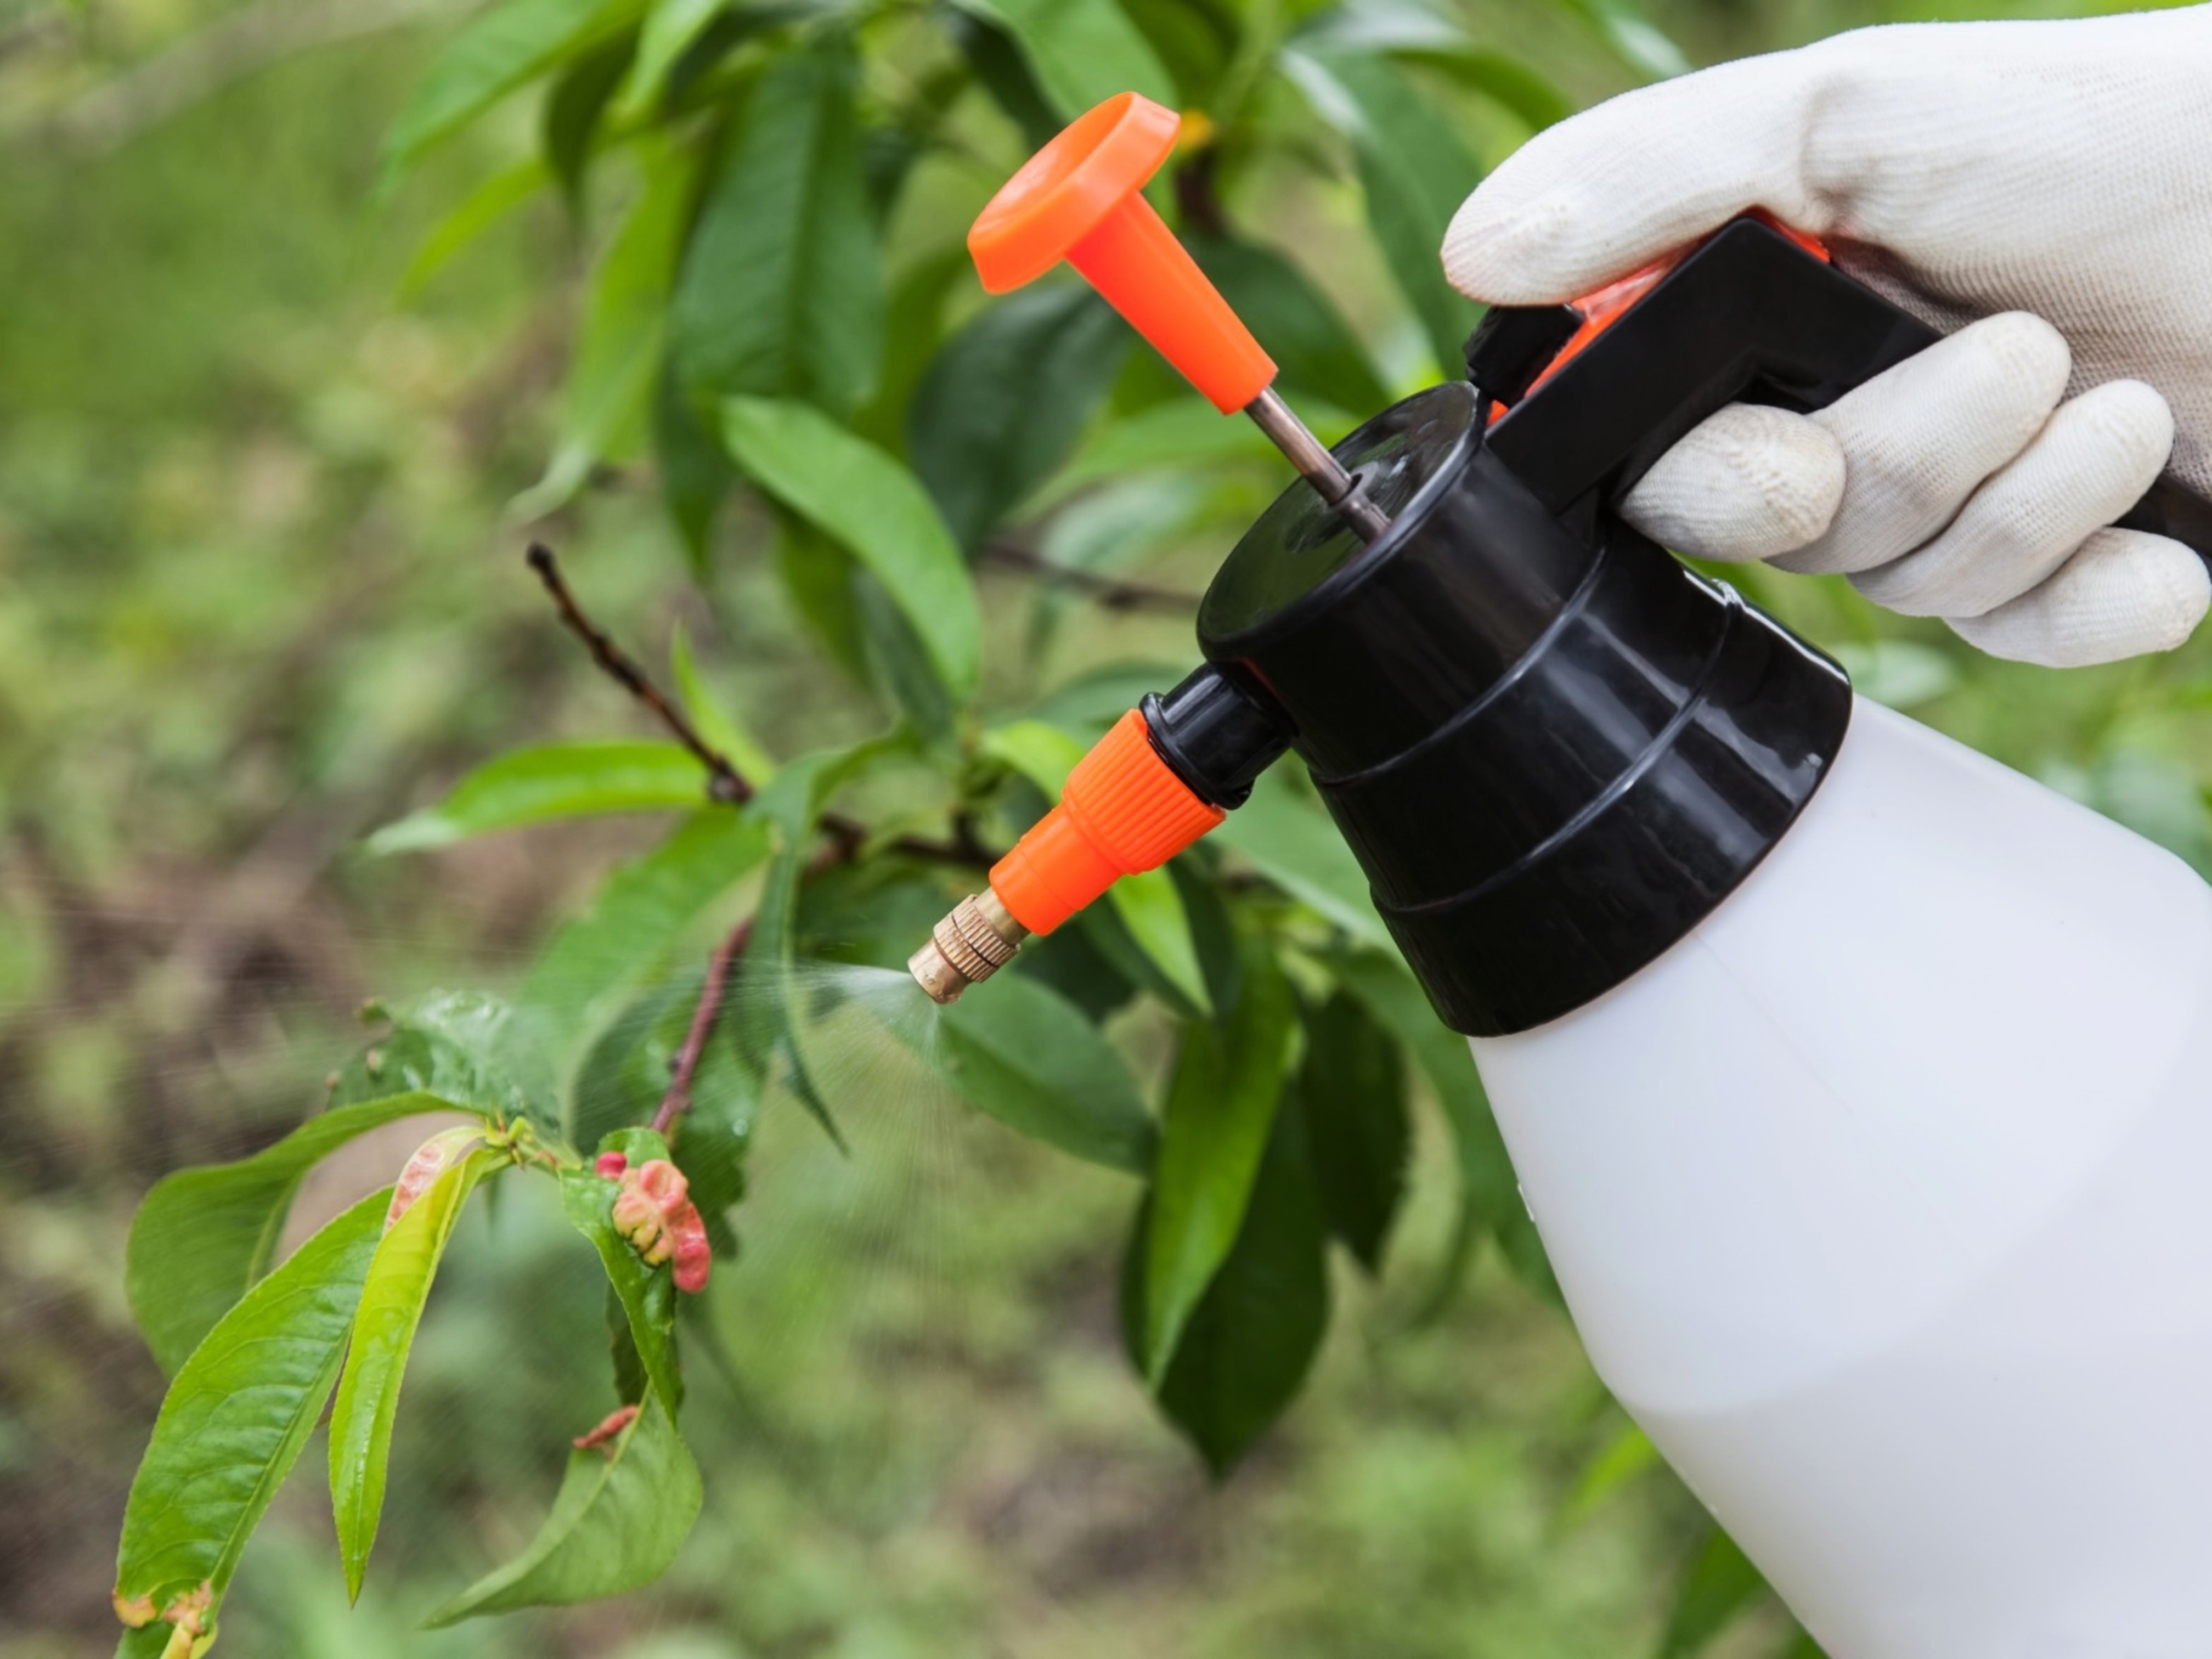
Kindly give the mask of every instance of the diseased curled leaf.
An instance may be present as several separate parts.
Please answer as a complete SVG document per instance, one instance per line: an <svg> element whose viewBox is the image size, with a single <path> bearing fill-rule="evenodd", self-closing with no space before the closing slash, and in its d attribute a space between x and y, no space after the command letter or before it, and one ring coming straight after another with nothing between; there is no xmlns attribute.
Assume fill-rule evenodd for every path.
<svg viewBox="0 0 2212 1659"><path fill-rule="evenodd" d="M524 1553L446 1602L425 1622L433 1629L477 1616L531 1606L562 1605L613 1595L650 1583L670 1565L696 1520L703 1498L699 1472L664 1405L650 1397L630 1423L605 1445L572 1449L553 1508Z"/></svg>
<svg viewBox="0 0 2212 1659"><path fill-rule="evenodd" d="M158 1364L173 1376L211 1329L267 1270L300 1181L308 1169L346 1142L388 1121L468 1106L417 1091L326 1110L254 1157L228 1164L176 1170L151 1188L133 1220L125 1252L125 1289L135 1317Z"/></svg>
<svg viewBox="0 0 2212 1659"><path fill-rule="evenodd" d="M119 1601L148 1599L157 1610L204 1583L210 1587L213 1620L245 1545L307 1440L335 1382L390 1194L388 1188L364 1200L326 1224L225 1314L179 1372L164 1401L126 1503L115 1589ZM167 1625L154 1625L125 1639L159 1655L170 1637Z"/></svg>
<svg viewBox="0 0 2212 1659"><path fill-rule="evenodd" d="M1155 1128L1139 1090L1117 1052L1079 1011L1044 983L1027 975L1009 974L973 989L942 1014L935 1057L948 1080L969 1103L1018 1131L1085 1160L1141 1176L1152 1164Z"/></svg>
<svg viewBox="0 0 2212 1659"><path fill-rule="evenodd" d="M1156 1382L1164 1376L1189 1319L1236 1239L1280 1098L1295 1033L1295 1006L1291 989L1265 940L1253 935L1240 942L1241 981L1218 1022L1187 1022L1163 1111L1146 1250L1143 1369Z"/></svg>
<svg viewBox="0 0 2212 1659"><path fill-rule="evenodd" d="M479 1151L442 1175L380 1238L368 1267L330 1420L330 1477L335 1521L349 1597L357 1598L380 1517L392 1434L406 1360L442 1254L468 1196L484 1176L509 1162L505 1152Z"/></svg>
<svg viewBox="0 0 2212 1659"><path fill-rule="evenodd" d="M695 808L707 803L707 774L696 759L674 743L620 740L552 744L515 750L472 770L437 805L422 809L374 833L366 845L373 855L441 847L472 836L558 818L621 811Z"/></svg>
<svg viewBox="0 0 2212 1659"><path fill-rule="evenodd" d="M617 32L637 14L637 0L504 0L464 27L418 83L386 139L380 190L390 190L422 155L472 120L504 95L533 78L593 36Z"/></svg>
<svg viewBox="0 0 2212 1659"><path fill-rule="evenodd" d="M1295 1087L1316 1188L1328 1229L1370 1273L1379 1271L1385 1243L1406 1192L1411 1138L1401 1046L1355 999L1340 990L1305 1020L1307 1048Z"/></svg>
<svg viewBox="0 0 2212 1659"><path fill-rule="evenodd" d="M777 56L750 94L735 143L702 210L677 287L670 327L680 381L691 394L803 399L842 415L867 398L882 357L884 302L880 258L864 179L854 100L858 70L848 45L826 41Z"/></svg>
<svg viewBox="0 0 2212 1659"><path fill-rule="evenodd" d="M728 448L742 470L760 488L843 546L872 574L913 629L948 691L963 702L975 691L981 667L981 621L976 595L963 556L921 483L896 459L803 404L738 397L722 404L722 431Z"/></svg>
<svg viewBox="0 0 2212 1659"><path fill-rule="evenodd" d="M1332 303L1284 253L1272 247L1226 235L1187 234L1184 239L1196 261L1281 369L1278 390L1303 390L1348 410L1377 410L1392 401L1364 348Z"/></svg>
<svg viewBox="0 0 2212 1659"><path fill-rule="evenodd" d="M563 1073L602 1030L649 972L667 956L706 907L761 864L768 854L768 836L759 822L724 806L696 812L657 848L611 872L586 912L562 926L529 973L519 998L520 1013L544 1033L550 1055Z"/></svg>
<svg viewBox="0 0 2212 1659"><path fill-rule="evenodd" d="M1745 1612L1772 1594L1759 1571L1725 1530L1715 1526L1690 1559L1678 1584L1656 1659L1686 1659L1705 1650L1719 1634Z"/></svg>
<svg viewBox="0 0 2212 1659"><path fill-rule="evenodd" d="M669 1264L648 1265L630 1242L617 1230L611 1213L618 1183L588 1169L564 1171L561 1177L562 1208L569 1222L593 1244L628 1322L631 1342L654 1389L672 1417L682 1404L682 1382L676 1358L673 1332L677 1296ZM649 1129L632 1128L609 1134L599 1144L599 1152L621 1152L633 1168L670 1155L664 1138Z"/></svg>
<svg viewBox="0 0 2212 1659"><path fill-rule="evenodd" d="M1449 374L1460 364L1462 345L1480 313L1451 288L1443 275L1439 249L1453 215L1482 176L1480 165L1454 128L1388 60L1364 53L1319 46L1287 50L1283 65L1321 115L1353 141L1371 229L1394 276L1424 327L1439 368Z"/></svg>
<svg viewBox="0 0 2212 1659"><path fill-rule="evenodd" d="M1000 27L1015 38L1043 91L1064 121L1117 94L1129 89L1173 108L1177 101L1174 82L1145 36L1113 0L956 0L963 8Z"/></svg>
<svg viewBox="0 0 2212 1659"><path fill-rule="evenodd" d="M526 520L550 513L570 499L598 462L635 448L645 435L661 360L666 307L689 208L691 179L689 150L641 140L635 148L640 158L643 185L595 267L564 393L561 436L543 477L510 506L511 516Z"/></svg>
<svg viewBox="0 0 2212 1659"><path fill-rule="evenodd" d="M1131 345L1130 330L1086 284L1071 281L1047 283L1012 294L980 312L939 349L916 390L906 418L907 453L957 543L972 552L1068 456L1089 417L1103 401Z"/></svg>
<svg viewBox="0 0 2212 1659"><path fill-rule="evenodd" d="M1216 1480L1224 1477L1297 1395L1326 1332L1330 1304L1323 1223L1296 1115L1285 1113L1276 1121L1233 1244L1191 1314L1165 1374L1154 1386L1160 1408L1195 1445ZM1140 1214L1139 1240L1125 1264L1123 1284L1125 1340L1146 1329L1140 1249L1144 1221Z"/></svg>

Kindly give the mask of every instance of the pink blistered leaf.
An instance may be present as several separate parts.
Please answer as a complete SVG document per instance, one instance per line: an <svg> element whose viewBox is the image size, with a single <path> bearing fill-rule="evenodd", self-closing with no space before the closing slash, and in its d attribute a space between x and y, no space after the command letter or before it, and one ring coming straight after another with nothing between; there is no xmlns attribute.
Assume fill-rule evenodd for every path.
<svg viewBox="0 0 2212 1659"><path fill-rule="evenodd" d="M599 1425L584 1435L573 1438L572 1444L578 1449L587 1449L605 1445L622 1433L637 1416L640 1407L635 1403L623 1406L607 1415Z"/></svg>
<svg viewBox="0 0 2212 1659"><path fill-rule="evenodd" d="M678 1290L696 1295L706 1287L711 1266L712 1253L701 1216L696 1206L687 1200L670 1222L668 1231L673 1243L674 1281Z"/></svg>
<svg viewBox="0 0 2212 1659"><path fill-rule="evenodd" d="M638 1190L647 1194L665 1216L672 1216L688 1197L688 1181L674 1164L664 1158L648 1161L639 1168L635 1177Z"/></svg>
<svg viewBox="0 0 2212 1659"><path fill-rule="evenodd" d="M387 1232L437 1178L484 1139L481 1127L463 1125L448 1128L426 1140L410 1158L397 1181L383 1227Z"/></svg>
<svg viewBox="0 0 2212 1659"><path fill-rule="evenodd" d="M593 1163L594 1172L604 1179L620 1179L626 1170L628 1161L625 1154L619 1151L609 1151L599 1154Z"/></svg>

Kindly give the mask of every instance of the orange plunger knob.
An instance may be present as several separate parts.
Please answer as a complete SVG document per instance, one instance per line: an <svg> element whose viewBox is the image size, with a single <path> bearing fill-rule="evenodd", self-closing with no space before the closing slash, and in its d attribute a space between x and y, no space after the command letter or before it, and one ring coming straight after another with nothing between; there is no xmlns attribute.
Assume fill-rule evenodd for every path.
<svg viewBox="0 0 2212 1659"><path fill-rule="evenodd" d="M1276 377L1275 365L1140 192L1174 148L1181 117L1132 91L1109 98L1070 125L1020 168L985 208L970 230L967 244L986 289L1000 294L1034 281L1065 258L1224 414L1246 408Z"/></svg>

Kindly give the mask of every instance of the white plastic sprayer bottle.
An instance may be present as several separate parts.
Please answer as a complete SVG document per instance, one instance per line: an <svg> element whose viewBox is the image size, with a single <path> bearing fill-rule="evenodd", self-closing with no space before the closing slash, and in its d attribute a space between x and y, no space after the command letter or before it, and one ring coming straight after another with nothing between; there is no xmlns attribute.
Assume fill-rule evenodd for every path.
<svg viewBox="0 0 2212 1659"><path fill-rule="evenodd" d="M1895 714L1861 702L1825 787L1741 888L1662 957L1596 1000L1535 1029L1473 1043L1526 1196L1593 1361L1608 1386L1835 1659L2185 1659L2212 1651L2212 891L2179 860L2108 821Z"/></svg>

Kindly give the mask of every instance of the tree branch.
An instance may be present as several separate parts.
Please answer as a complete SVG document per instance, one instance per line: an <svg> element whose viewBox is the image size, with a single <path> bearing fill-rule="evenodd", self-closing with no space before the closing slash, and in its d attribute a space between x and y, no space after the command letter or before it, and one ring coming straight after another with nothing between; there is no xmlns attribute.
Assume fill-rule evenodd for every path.
<svg viewBox="0 0 2212 1659"><path fill-rule="evenodd" d="M722 1009L730 974L735 960L744 951L752 931L753 919L748 916L734 927L710 957L708 969L683 1043L672 1066L671 1082L651 1121L653 1130L665 1138L690 1104L690 1092L708 1039Z"/></svg>
<svg viewBox="0 0 2212 1659"><path fill-rule="evenodd" d="M725 804L741 805L751 799L754 791L726 757L708 743L687 717L657 689L649 678L580 608L562 575L554 553L543 544L532 544L526 560L554 600L565 623L586 643L598 665L646 706L709 773L708 798Z"/></svg>
<svg viewBox="0 0 2212 1659"><path fill-rule="evenodd" d="M1148 611L1187 614L1197 609L1200 597L1188 592L1115 579L1052 562L1031 549L1007 542L993 542L986 545L980 555L984 562L1032 576L1044 584L1080 592L1105 609L1117 611Z"/></svg>

